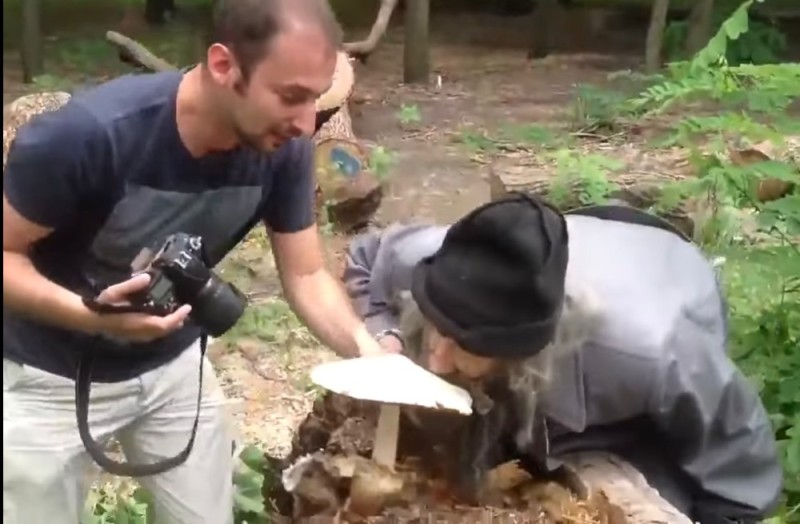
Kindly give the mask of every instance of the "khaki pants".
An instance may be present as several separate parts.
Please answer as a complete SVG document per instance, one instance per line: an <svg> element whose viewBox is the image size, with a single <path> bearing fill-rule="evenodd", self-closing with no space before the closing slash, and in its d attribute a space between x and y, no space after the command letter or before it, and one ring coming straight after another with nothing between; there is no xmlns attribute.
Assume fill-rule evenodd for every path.
<svg viewBox="0 0 800 524"><path fill-rule="evenodd" d="M74 381L3 359L3 524L76 524L80 521L89 487L99 470L83 447L76 426ZM171 362L132 380L119 383L92 385L89 423L93 437L100 443L115 435L129 461L134 463L149 462L177 454L185 447L195 417L200 353L197 343ZM139 479L140 483L151 492L155 500L156 521L160 524L232 524L232 437L226 424L224 398L207 360L204 364L203 398L197 435L192 452L184 464L163 474Z"/></svg>

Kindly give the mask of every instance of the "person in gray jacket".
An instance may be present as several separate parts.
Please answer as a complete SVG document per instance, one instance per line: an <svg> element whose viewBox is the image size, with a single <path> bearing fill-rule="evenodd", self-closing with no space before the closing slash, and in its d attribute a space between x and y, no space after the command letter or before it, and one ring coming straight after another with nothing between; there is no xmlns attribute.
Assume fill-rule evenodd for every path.
<svg viewBox="0 0 800 524"><path fill-rule="evenodd" d="M496 441L471 444L487 454L500 448L500 441L507 437L518 454L544 453L545 468L557 468L559 455L576 451L601 450L617 454L632 463L668 502L698 523L755 522L776 510L783 481L773 431L757 392L727 356L726 310L716 273L699 248L664 221L652 215L623 206L596 206L563 215L545 201L514 194L503 200L479 207L452 225L396 224L355 237L349 246L343 278L348 294L371 332L388 351L404 352L432 371L460 384L504 383L511 396L494 395L487 385L483 398L472 388L477 419L485 422L480 434Z"/></svg>

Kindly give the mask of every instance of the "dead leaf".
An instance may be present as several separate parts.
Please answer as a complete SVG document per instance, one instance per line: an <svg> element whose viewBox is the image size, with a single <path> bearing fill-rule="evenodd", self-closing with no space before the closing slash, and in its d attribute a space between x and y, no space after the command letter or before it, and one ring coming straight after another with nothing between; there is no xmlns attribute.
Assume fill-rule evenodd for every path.
<svg viewBox="0 0 800 524"><path fill-rule="evenodd" d="M378 515L383 508L401 499L405 482L403 476L381 465L371 461L365 461L357 463L352 479L349 502L347 506L347 511L365 516Z"/></svg>
<svg viewBox="0 0 800 524"><path fill-rule="evenodd" d="M492 491L507 491L515 488L533 479L528 472L521 468L518 461L509 461L494 468L488 472L485 482L486 489Z"/></svg>
<svg viewBox="0 0 800 524"><path fill-rule="evenodd" d="M778 149L772 141L767 140L759 143L751 147L742 149L729 148L729 157L734 165L741 166L751 165L751 164L773 160L780 156ZM757 186L755 190L759 202L767 202L779 199L789 193L792 188L792 184L784 180L773 178L765 178L756 182Z"/></svg>
<svg viewBox="0 0 800 524"><path fill-rule="evenodd" d="M566 520L566 513L571 512L575 510L576 500L573 494L563 486L554 482L546 482L532 485L526 488L522 498L528 503L529 507L536 508L540 508L549 518L552 522L561 522Z"/></svg>
<svg viewBox="0 0 800 524"><path fill-rule="evenodd" d="M740 149L731 149L729 151L730 158L734 165L742 166L764 161L768 161L772 159L770 155L756 148Z"/></svg>

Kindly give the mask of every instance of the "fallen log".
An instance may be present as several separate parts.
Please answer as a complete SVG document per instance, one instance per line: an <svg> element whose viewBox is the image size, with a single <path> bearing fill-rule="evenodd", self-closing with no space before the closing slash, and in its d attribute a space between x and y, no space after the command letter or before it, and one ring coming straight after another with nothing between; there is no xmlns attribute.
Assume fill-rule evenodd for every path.
<svg viewBox="0 0 800 524"><path fill-rule="evenodd" d="M34 117L39 114L60 109L69 99L71 94L64 92L49 92L45 93L36 93L23 96L3 107L3 170L5 170L9 151L19 129L25 125Z"/></svg>
<svg viewBox="0 0 800 524"><path fill-rule="evenodd" d="M513 191L552 200L556 174L554 167L539 164L536 160L526 161L515 157L495 158L489 168L490 199L496 200ZM638 209L649 210L660 201L663 186L684 179L685 175L679 172L671 173L654 172L646 174L623 172L608 174L609 181L614 187L606 197L620 201ZM695 233L694 204L682 203L667 211L658 213L688 236L692 238ZM584 189L584 181L578 177L568 182L561 199L555 203L564 211L583 206L580 196Z"/></svg>
<svg viewBox="0 0 800 524"><path fill-rule="evenodd" d="M486 476L483 506L471 505L459 501L446 481L437 474L445 460L456 459L451 451L453 431L440 433L440 442L432 441L430 431L424 436L403 416L395 472L379 466L370 459L372 442L378 415L377 404L355 400L330 392L316 400L311 412L298 428L290 455L283 459L267 456L268 463L282 473L283 483L266 478L262 493L274 522L306 522L315 519L337 519L341 522L508 522L634 524L690 524L690 520L659 495L630 464L608 453L576 453L560 457L565 463L565 475L555 479L536 478L512 461L491 469ZM441 422L452 431L458 427L448 419Z"/></svg>
<svg viewBox="0 0 800 524"><path fill-rule="evenodd" d="M177 69L175 66L160 58L155 55L144 46L136 41L122 34L115 31L107 31L106 36L107 40L118 48L121 60L154 72L168 71Z"/></svg>
<svg viewBox="0 0 800 524"><path fill-rule="evenodd" d="M606 195L606 199L619 201L635 208L652 212L667 220L689 238L700 241L712 217L713 195L688 195L678 198L665 198L668 186L697 176L687 159L675 159L674 164L660 168L642 171L635 161L617 171L607 173L606 177L610 190ZM548 199L564 211L582 207L587 181L579 175L560 180L555 166L544 164L536 157L521 157L516 155L494 156L489 163L488 179L491 199L496 200L511 192L519 192ZM733 164L739 166L772 160L786 163L800 173L800 139L789 135L781 147L769 141L747 146L729 147L726 158ZM796 183L774 178L757 179L753 178L753 206L782 198L794 191Z"/></svg>
<svg viewBox="0 0 800 524"><path fill-rule="evenodd" d="M360 41L344 43L343 47L344 51L355 58L364 61L374 50L386 32L392 15L398 3L398 0L381 0L379 10L375 20L366 39Z"/></svg>

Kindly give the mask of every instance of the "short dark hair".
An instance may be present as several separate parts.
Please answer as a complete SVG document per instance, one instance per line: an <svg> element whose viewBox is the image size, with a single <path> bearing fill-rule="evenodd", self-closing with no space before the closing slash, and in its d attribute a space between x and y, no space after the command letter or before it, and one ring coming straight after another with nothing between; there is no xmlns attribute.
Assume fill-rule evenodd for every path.
<svg viewBox="0 0 800 524"><path fill-rule="evenodd" d="M341 48L342 32L337 20L327 0L213 0L211 21L206 40L206 47L218 42L229 47L239 63L243 74L246 79L254 65L268 53L271 42L282 31L287 13L296 14L311 20L318 25L335 49Z"/></svg>

